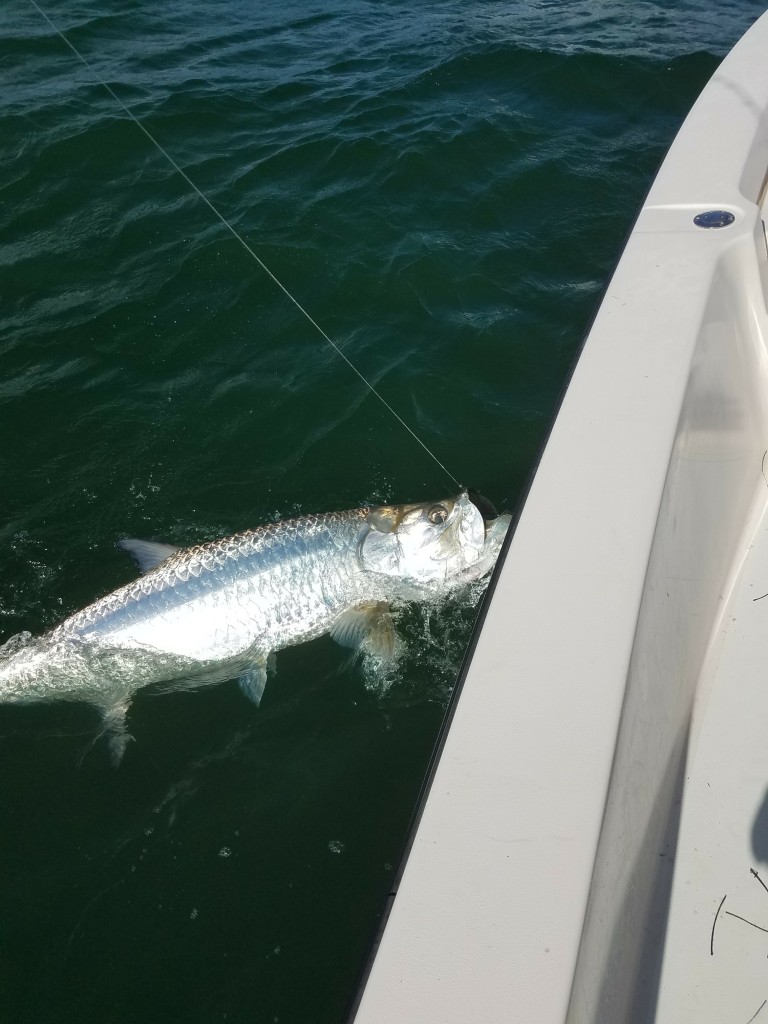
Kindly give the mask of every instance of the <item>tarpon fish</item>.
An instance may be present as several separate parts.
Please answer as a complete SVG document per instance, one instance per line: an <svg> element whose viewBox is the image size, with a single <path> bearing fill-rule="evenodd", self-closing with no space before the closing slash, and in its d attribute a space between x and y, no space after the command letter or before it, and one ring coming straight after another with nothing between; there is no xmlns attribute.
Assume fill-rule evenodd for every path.
<svg viewBox="0 0 768 1024"><path fill-rule="evenodd" d="M92 702L102 714L114 762L120 761L129 738L125 719L133 693L145 686L159 683L188 688L238 677L243 693L258 706L278 650L328 633L340 644L386 663L396 645L391 604L439 598L456 587L485 575L495 563L511 517L497 514L486 500L465 492L456 497L432 503L371 507L302 517L266 525L184 550L150 541L124 540L118 544L133 555L144 575L81 610L39 639L24 633L0 648L0 702L23 703L64 699Z"/></svg>

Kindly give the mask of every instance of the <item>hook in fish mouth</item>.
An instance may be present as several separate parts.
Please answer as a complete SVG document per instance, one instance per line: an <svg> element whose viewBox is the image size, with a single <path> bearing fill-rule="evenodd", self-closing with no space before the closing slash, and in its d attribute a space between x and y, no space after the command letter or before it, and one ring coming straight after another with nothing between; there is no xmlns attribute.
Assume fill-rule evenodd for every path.
<svg viewBox="0 0 768 1024"><path fill-rule="evenodd" d="M499 514L497 510L491 501L478 493L475 489L468 489L466 493L469 499L481 514L483 519L486 524L498 518Z"/></svg>

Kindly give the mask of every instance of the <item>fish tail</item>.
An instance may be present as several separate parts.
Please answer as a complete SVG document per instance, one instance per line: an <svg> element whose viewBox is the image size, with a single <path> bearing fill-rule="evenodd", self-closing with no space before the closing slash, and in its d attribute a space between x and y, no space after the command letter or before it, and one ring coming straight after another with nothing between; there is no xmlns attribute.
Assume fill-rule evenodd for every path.
<svg viewBox="0 0 768 1024"><path fill-rule="evenodd" d="M27 631L13 636L0 646L0 703L24 703L35 699L34 689L30 690L29 683L34 673L30 666L34 664L37 643Z"/></svg>

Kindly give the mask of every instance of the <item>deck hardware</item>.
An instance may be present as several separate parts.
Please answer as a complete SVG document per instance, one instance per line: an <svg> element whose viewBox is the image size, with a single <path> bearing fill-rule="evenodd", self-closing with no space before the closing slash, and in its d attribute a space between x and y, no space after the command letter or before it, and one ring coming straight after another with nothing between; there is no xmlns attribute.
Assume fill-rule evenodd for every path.
<svg viewBox="0 0 768 1024"><path fill-rule="evenodd" d="M694 223L698 226L704 228L719 228L728 226L734 222L735 218L734 214L728 211L722 210L710 210L699 214L694 217Z"/></svg>

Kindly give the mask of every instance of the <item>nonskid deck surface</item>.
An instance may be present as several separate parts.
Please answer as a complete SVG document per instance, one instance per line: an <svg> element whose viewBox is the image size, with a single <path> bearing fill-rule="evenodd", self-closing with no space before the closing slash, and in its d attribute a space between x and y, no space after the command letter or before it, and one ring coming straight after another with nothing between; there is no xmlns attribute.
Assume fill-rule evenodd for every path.
<svg viewBox="0 0 768 1024"><path fill-rule="evenodd" d="M768 508L756 529L737 581L727 603L698 691L691 727L671 905L656 1020L660 1024L679 1020L749 1022L758 1011L768 1020Z"/></svg>

